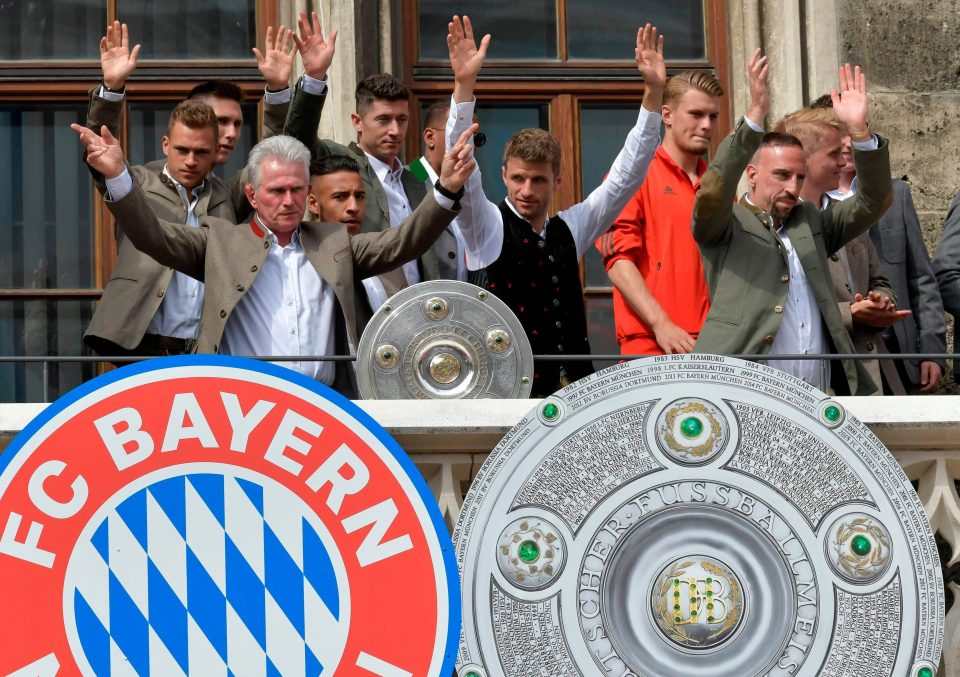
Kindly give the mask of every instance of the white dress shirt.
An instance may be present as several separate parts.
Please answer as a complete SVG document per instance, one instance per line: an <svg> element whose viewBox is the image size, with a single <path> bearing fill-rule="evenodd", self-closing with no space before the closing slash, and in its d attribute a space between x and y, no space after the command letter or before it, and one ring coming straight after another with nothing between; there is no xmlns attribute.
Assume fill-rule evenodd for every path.
<svg viewBox="0 0 960 677"><path fill-rule="evenodd" d="M256 216L259 225L263 227L271 244L266 258L254 282L241 299L228 319L220 346L221 354L248 356L306 356L334 354L335 297L332 287L323 280L306 256L297 230L286 247L280 247L275 236ZM320 361L277 363L328 385L334 383L335 363Z"/></svg>
<svg viewBox="0 0 960 677"><path fill-rule="evenodd" d="M650 163L660 142L659 135L661 115L641 107L636 124L631 130L606 179L581 202L558 213L568 227L574 239L579 259L594 240L607 230L644 181ZM503 240L503 218L498 206L488 200L483 191L481 173L475 168L465 186L465 194L461 200L462 211L454 222L464 240L466 264L469 270L478 270L495 262L500 256ZM446 145L447 151L472 123L476 100L459 104L451 97L450 113L446 126Z"/></svg>
<svg viewBox="0 0 960 677"><path fill-rule="evenodd" d="M364 150L370 166L384 189L388 204L390 227L396 227L402 224L412 212L411 206L400 179L405 166L394 156L392 165L388 165ZM405 276L409 285L417 284L421 281L417 259L404 263L403 268Z"/></svg>
<svg viewBox="0 0 960 677"><path fill-rule="evenodd" d="M463 236L455 222L447 227L454 235L457 246L457 280L467 282L467 270L465 257L466 245ZM439 177L434 170L432 166L426 158L422 156L419 161L427 174L428 178L426 182L428 190L432 191Z"/></svg>
<svg viewBox="0 0 960 677"><path fill-rule="evenodd" d="M194 339L198 336L200 316L203 302L203 283L177 271L174 271L159 308L149 324L146 333L185 339ZM196 213L196 207L200 197L208 185L206 181L194 189L189 196L186 188L176 181L165 166L162 172L174 185L186 210L185 226L198 227L199 223Z"/></svg>

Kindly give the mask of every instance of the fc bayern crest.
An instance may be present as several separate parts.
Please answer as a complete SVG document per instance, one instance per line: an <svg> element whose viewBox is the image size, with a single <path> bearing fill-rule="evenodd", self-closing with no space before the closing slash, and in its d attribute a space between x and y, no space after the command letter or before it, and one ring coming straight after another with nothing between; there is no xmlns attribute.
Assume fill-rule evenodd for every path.
<svg viewBox="0 0 960 677"><path fill-rule="evenodd" d="M289 370L236 357L179 357L161 359L109 373L65 395L28 426L0 458L0 675L69 675L379 675L383 677L450 675L460 627L459 582L449 536L433 497L412 463L383 429L347 399Z"/></svg>

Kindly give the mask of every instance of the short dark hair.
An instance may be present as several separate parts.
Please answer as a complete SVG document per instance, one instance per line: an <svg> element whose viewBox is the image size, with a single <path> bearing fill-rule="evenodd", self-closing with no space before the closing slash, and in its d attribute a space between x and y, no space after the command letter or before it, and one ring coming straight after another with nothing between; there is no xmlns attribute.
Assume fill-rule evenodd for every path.
<svg viewBox="0 0 960 677"><path fill-rule="evenodd" d="M201 83L192 89L188 95L187 99L212 97L214 98L232 100L242 104L243 98L243 93L240 87L233 83L225 80L209 80Z"/></svg>
<svg viewBox="0 0 960 677"><path fill-rule="evenodd" d="M360 167L356 160L348 156L335 154L329 156L313 158L310 164L309 173L311 178L318 176L323 176L342 171L348 171L360 174Z"/></svg>
<svg viewBox="0 0 960 677"><path fill-rule="evenodd" d="M219 135L219 128L216 115L212 108L203 101L188 99L177 104L171 113L168 120L168 133L177 122L191 129L200 130L210 128L213 132L215 140Z"/></svg>
<svg viewBox="0 0 960 677"><path fill-rule="evenodd" d="M761 144L761 148L772 147L796 147L803 151L804 149L803 145L797 137L791 134L774 131L765 133L762 138Z"/></svg>
<svg viewBox="0 0 960 677"><path fill-rule="evenodd" d="M366 77L356 86L356 102L357 112L361 112L361 108L365 108L376 100L395 101L408 101L410 97L409 89L398 79L390 74L377 74Z"/></svg>
<svg viewBox="0 0 960 677"><path fill-rule="evenodd" d="M561 148L558 141L550 132L537 128L528 128L515 133L508 141L504 149L503 166L506 167L509 158L515 158L528 163L549 163L554 173L558 175L560 170Z"/></svg>
<svg viewBox="0 0 960 677"><path fill-rule="evenodd" d="M425 114L424 128L434 128L445 129L446 120L449 116L450 104L449 100L443 100L432 103L427 110Z"/></svg>
<svg viewBox="0 0 960 677"><path fill-rule="evenodd" d="M809 108L814 109L833 108L833 103L831 94L827 93L815 99L810 103Z"/></svg>

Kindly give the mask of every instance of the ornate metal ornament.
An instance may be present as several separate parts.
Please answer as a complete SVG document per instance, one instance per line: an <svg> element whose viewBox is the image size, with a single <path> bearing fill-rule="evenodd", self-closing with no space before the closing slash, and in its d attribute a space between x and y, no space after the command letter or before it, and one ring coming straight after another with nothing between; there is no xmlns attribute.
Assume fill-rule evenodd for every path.
<svg viewBox="0 0 960 677"><path fill-rule="evenodd" d="M365 399L426 399L527 398L532 388L533 360L529 342L517 318L507 306L497 298L473 285L461 282L441 280L421 283L407 288L394 295L374 316L363 333L358 347L357 374L361 397Z"/></svg>
<svg viewBox="0 0 960 677"><path fill-rule="evenodd" d="M723 677L762 675L935 675L943 643L943 584L933 536L919 500L902 471L877 438L839 403L798 380L769 367L730 358L702 355L661 357L620 364L575 383L538 404L502 441L484 464L466 499L454 537L461 574L464 619L457 676L615 675L619 677L701 674Z"/></svg>

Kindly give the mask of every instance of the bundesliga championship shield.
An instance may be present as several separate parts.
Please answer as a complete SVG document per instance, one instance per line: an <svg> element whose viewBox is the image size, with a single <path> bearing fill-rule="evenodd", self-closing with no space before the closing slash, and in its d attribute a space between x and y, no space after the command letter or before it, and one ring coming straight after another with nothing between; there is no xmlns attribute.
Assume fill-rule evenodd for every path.
<svg viewBox="0 0 960 677"><path fill-rule="evenodd" d="M457 570L444 522L428 488L406 455L370 417L335 392L286 369L239 358L192 356L160 359L113 371L65 395L29 425L0 457L0 674L24 676L83 675L199 676L230 675L379 675L383 677L450 675L460 626Z"/></svg>
<svg viewBox="0 0 960 677"><path fill-rule="evenodd" d="M363 333L358 347L357 371L359 388L362 399L431 399L528 398L532 388L533 360L529 341L515 315L502 301L483 289L464 282L439 280L417 284L402 290L389 299L375 314Z"/></svg>
<svg viewBox="0 0 960 677"><path fill-rule="evenodd" d="M617 676L624 677L711 676L934 677L943 644L944 585L934 540L920 501L899 466L874 435L834 400L797 379L769 367L725 357L673 355L620 364L572 384L539 404L505 437L484 464L465 501L454 538L462 576L463 626L457 677Z"/></svg>

